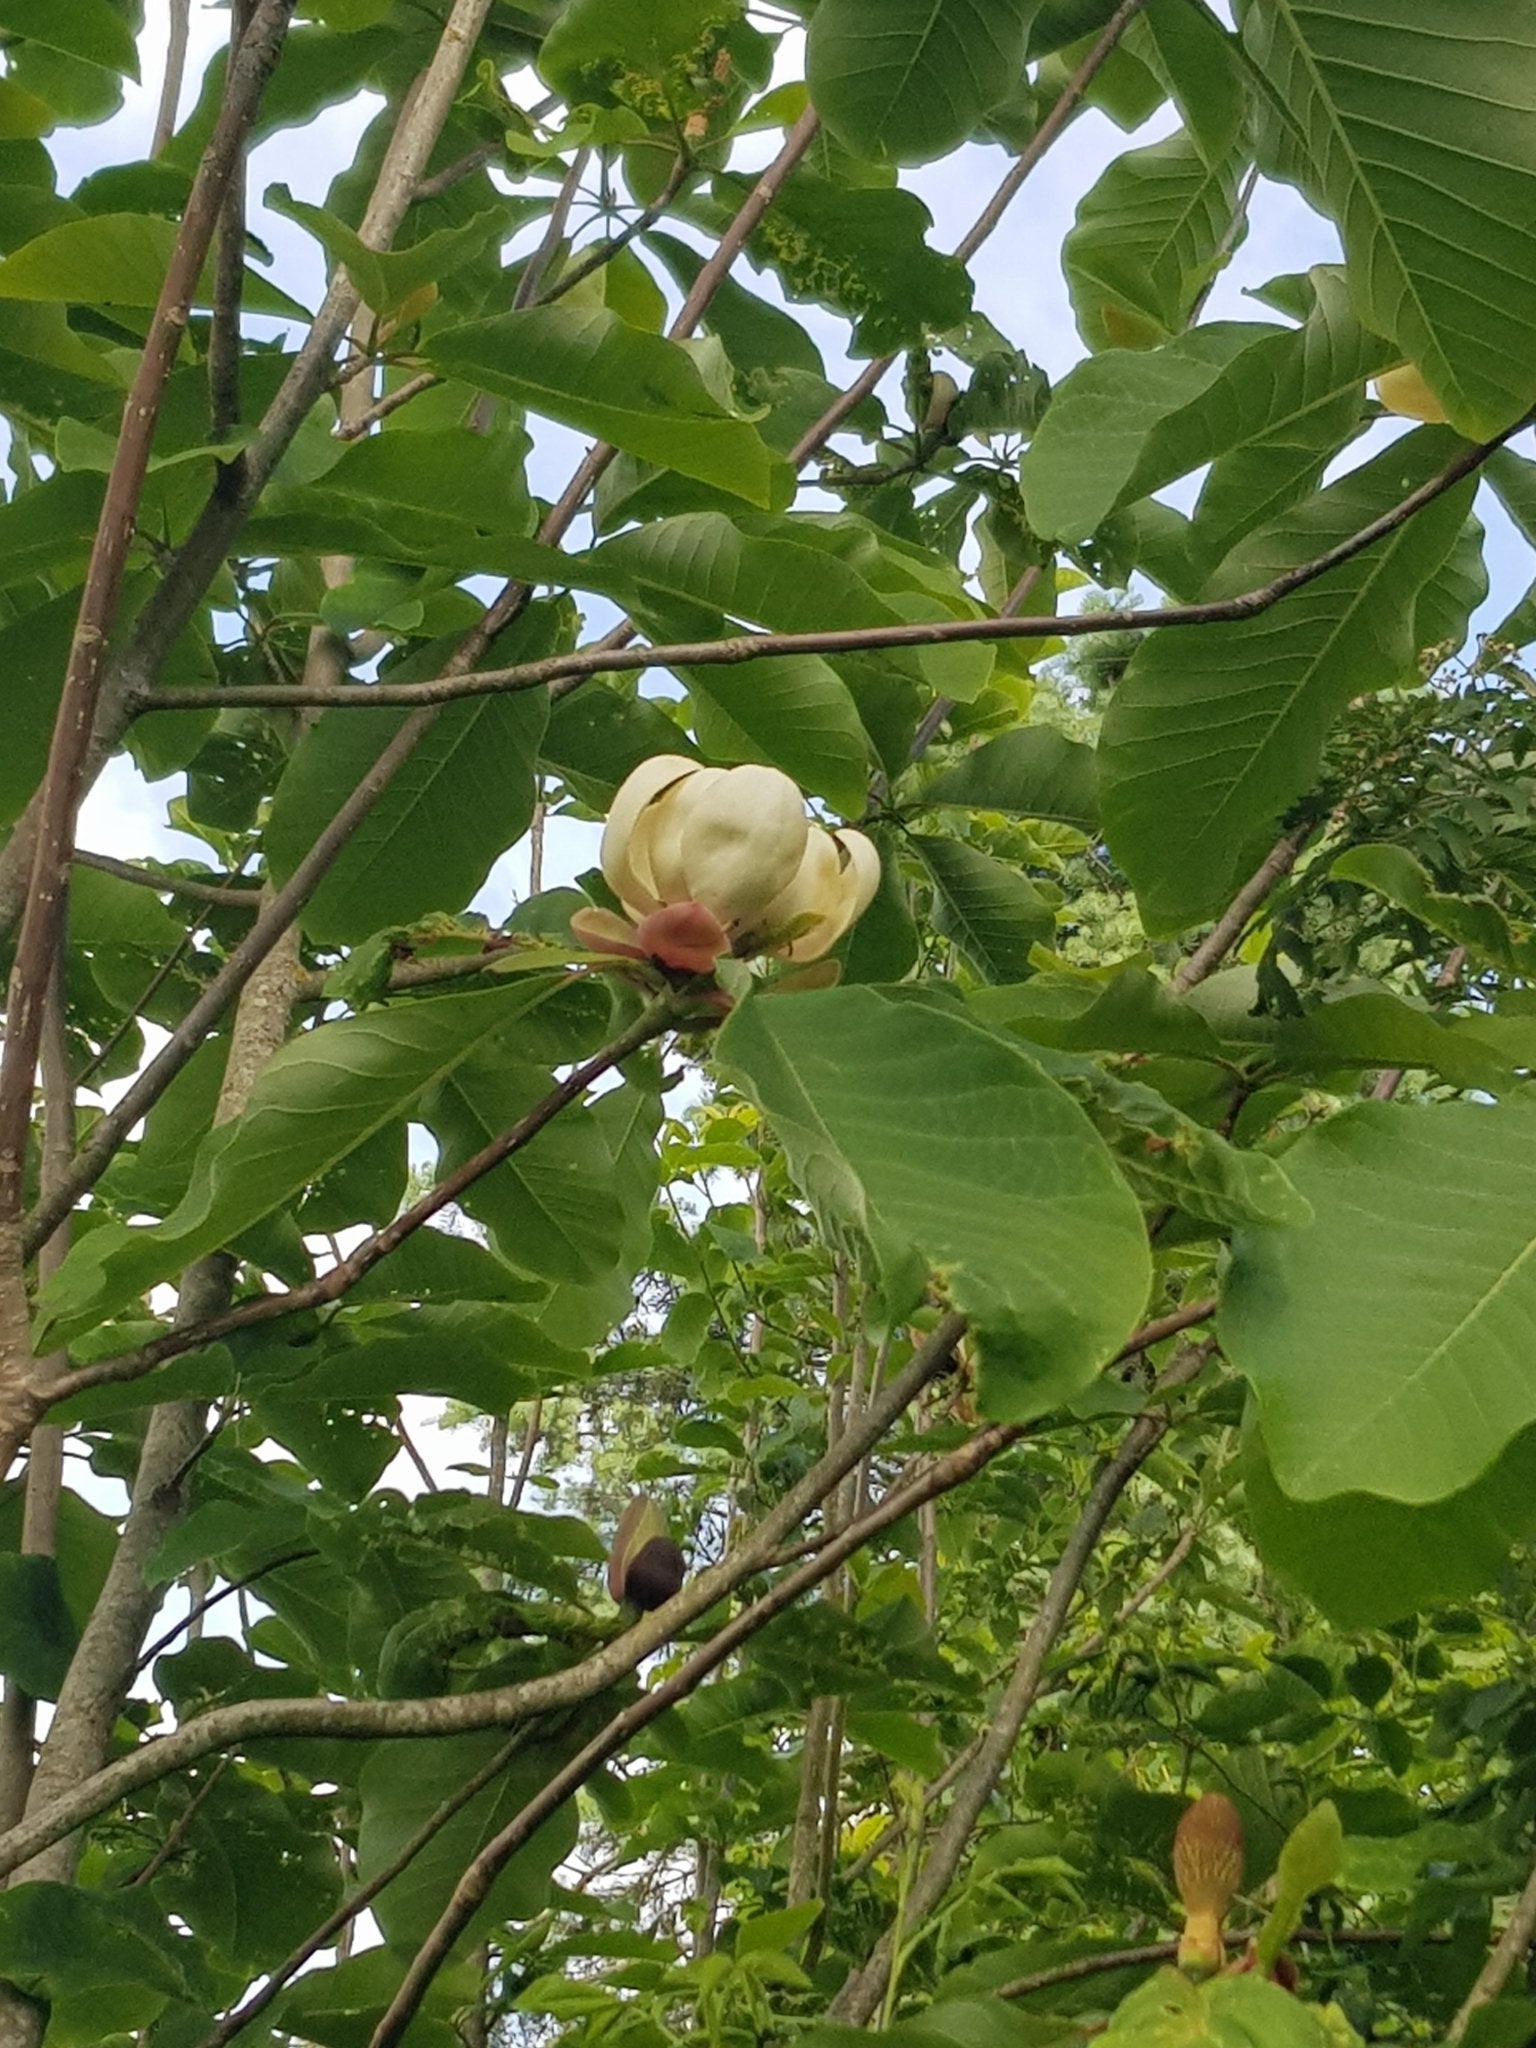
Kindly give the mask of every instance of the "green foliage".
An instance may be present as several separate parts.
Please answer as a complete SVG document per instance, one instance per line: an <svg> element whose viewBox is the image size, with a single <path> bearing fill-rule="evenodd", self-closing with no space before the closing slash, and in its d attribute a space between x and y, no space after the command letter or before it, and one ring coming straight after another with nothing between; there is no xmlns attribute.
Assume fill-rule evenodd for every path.
<svg viewBox="0 0 1536 2048"><path fill-rule="evenodd" d="M26 1212L170 1033L186 1056L49 1243L0 1257L0 1429L43 1423L0 1497L0 1807L34 1820L68 1792L61 1847L0 1894L0 2035L39 2048L191 2048L266 1979L275 1994L249 2033L366 2048L434 1929L444 1956L402 2038L610 2048L1115 2043L1307 2048L1446 2039L1530 1870L1536 1807L1533 954L1536 468L1526 439L1478 452L1536 400L1536 30L1507 0L1150 0L1131 17L1107 0L500 0L425 92L442 13L389 0L311 0L287 35L249 141L303 131L305 175L248 195L240 306L217 243L170 334L142 487L107 505L124 404L227 91L221 50L152 157L112 122L145 43L137 0L0 0L0 669L0 944L12 981L0 1099ZM808 923L787 911L765 960L676 900L764 841L747 800L696 846L681 800L627 821L665 910L644 935L616 921L596 828L655 758L788 776L873 894L826 959L783 960ZM1201 1791L1231 1799L1246 1837L1227 1968L1198 1984L1174 1970L1173 1830ZM81 815L62 928L46 852L24 944L12 944L51 750L66 669L100 647L95 737L50 815ZM1533 2008L1518 1970L1466 2028L1468 2048L1517 2048ZM967 1329L900 1416L868 1417L956 1310ZM1085 349L1059 373L1040 320L1059 273ZM325 334L288 287L295 245L343 311ZM449 1926L461 1879L498 1838L507 1857ZM419 1839L362 1918L315 1933ZM179 851L146 862L128 834L163 812ZM1126 625L1163 605L1227 605L1202 623ZM448 702L371 697L469 674ZM281 935L268 905L310 882Z"/></svg>

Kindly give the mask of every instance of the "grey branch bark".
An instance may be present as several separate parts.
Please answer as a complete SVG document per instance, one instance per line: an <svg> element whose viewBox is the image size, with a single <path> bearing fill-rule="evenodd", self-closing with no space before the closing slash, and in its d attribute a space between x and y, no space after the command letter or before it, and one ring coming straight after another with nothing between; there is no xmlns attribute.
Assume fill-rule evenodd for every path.
<svg viewBox="0 0 1536 2048"><path fill-rule="evenodd" d="M1251 918L1266 899L1277 881L1290 872L1313 830L1308 826L1282 836L1247 882L1243 884L1204 940L1180 963L1170 982L1175 993L1184 994L1217 970L1241 936Z"/></svg>

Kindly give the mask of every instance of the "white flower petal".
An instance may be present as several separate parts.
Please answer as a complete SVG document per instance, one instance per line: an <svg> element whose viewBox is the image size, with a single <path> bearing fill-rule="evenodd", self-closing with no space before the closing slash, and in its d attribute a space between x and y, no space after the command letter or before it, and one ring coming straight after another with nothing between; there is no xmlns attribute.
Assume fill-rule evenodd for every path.
<svg viewBox="0 0 1536 2048"><path fill-rule="evenodd" d="M819 959L839 940L871 902L880 882L880 863L877 849L863 833L844 827L833 833L823 833L833 863L832 879L818 902L804 906L821 910L822 922L778 950L779 956L794 963Z"/></svg>
<svg viewBox="0 0 1536 2048"><path fill-rule="evenodd" d="M752 764L716 774L716 779L694 797L690 784L676 794L692 798L677 814L682 822L677 844L681 871L689 897L708 906L727 928L738 932L755 926L770 903L792 883L806 850L809 828L799 787L777 769ZM659 865L655 866L658 885L664 878Z"/></svg>
<svg viewBox="0 0 1536 2048"><path fill-rule="evenodd" d="M698 764L680 755L661 754L642 762L626 779L615 794L601 838L600 864L606 882L628 909L640 916L660 906L649 886L636 871L631 856L631 842L637 822L648 807L669 788L701 771Z"/></svg>

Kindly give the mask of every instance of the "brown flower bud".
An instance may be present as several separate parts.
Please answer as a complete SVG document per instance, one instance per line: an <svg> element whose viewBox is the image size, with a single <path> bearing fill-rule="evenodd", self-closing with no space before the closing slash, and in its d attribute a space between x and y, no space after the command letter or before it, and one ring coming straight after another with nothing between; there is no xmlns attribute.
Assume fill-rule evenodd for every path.
<svg viewBox="0 0 1536 2048"><path fill-rule="evenodd" d="M676 1542L668 1537L654 1537L643 1545L630 1562L625 1577L625 1597L643 1611L649 1612L661 1606L681 1590L686 1574L685 1556Z"/></svg>

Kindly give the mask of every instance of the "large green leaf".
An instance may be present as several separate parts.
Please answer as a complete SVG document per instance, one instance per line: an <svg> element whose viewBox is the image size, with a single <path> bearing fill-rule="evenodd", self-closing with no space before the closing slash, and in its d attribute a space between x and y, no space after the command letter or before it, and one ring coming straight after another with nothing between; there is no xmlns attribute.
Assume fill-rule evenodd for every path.
<svg viewBox="0 0 1536 2048"><path fill-rule="evenodd" d="M41 1297L42 1321L56 1343L86 1330L202 1253L224 1244L287 1202L297 1190L318 1179L484 1044L497 1038L563 987L562 977L540 976L488 991L390 1007L316 1027L286 1044L263 1069L242 1116L210 1133L200 1148L188 1188L178 1208L152 1229L104 1224L80 1242Z"/></svg>
<svg viewBox="0 0 1536 2048"><path fill-rule="evenodd" d="M688 346L642 332L607 310L562 304L501 315L444 330L422 343L429 366L484 388L650 462L722 488L752 504L769 509L787 502L794 484L788 466L767 447L754 424L733 412L703 375L700 357Z"/></svg>
<svg viewBox="0 0 1536 2048"><path fill-rule="evenodd" d="M853 353L871 356L922 343L927 336L959 325L970 311L972 288L967 270L957 259L931 246L932 215L915 193L899 187L872 186L816 176L803 168L786 183L754 232L748 248L755 259L773 266L789 298L831 304L855 322ZM719 197L735 211L750 193L751 179L735 176L715 181Z"/></svg>
<svg viewBox="0 0 1536 2048"><path fill-rule="evenodd" d="M57 1564L53 1558L39 1555L0 1554L0 1667L9 1687L19 1687L38 1698L56 1700L78 1639L77 1630L63 1599Z"/></svg>
<svg viewBox="0 0 1536 2048"><path fill-rule="evenodd" d="M1202 327L1151 352L1109 351L1079 366L1058 388L1019 470L1031 524L1038 532L1075 540L1093 532L1109 511L1212 463L1195 512L1187 548L1202 578L1240 538L1274 518L1316 482L1323 466L1361 417L1367 376L1390 365L1391 350L1354 319L1339 273L1319 267L1312 312L1301 330L1232 323Z"/></svg>
<svg viewBox="0 0 1536 2048"><path fill-rule="evenodd" d="M1385 538L1263 613L1247 620L1148 634L1118 684L1103 728L1099 758L1105 829L1112 850L1133 882L1148 929L1169 932L1218 912L1272 841L1283 810L1314 779L1327 733L1340 710L1362 693L1403 683L1415 676L1414 597L1451 551L1473 488L1465 483L1447 492ZM1216 593L1258 586L1357 531L1435 471L1460 444L1445 429L1421 429L1239 546L1223 566Z"/></svg>
<svg viewBox="0 0 1536 2048"><path fill-rule="evenodd" d="M481 210L459 224L430 233L406 248L381 252L367 247L352 228L325 209L294 200L285 184L270 186L264 196L264 205L302 225L320 241L332 266L344 266L366 305L376 315L392 314L423 287L435 285L507 238L533 208L526 202L503 203Z"/></svg>
<svg viewBox="0 0 1536 2048"><path fill-rule="evenodd" d="M1270 162L1339 223L1352 290L1363 319L1415 364L1457 428L1474 439L1498 433L1536 400L1536 363L1526 342L1536 323L1536 20L1502 0L1461 0L1449 11L1436 0L1376 0L1355 7L1336 0L1246 0L1240 8L1245 43L1268 93Z"/></svg>
<svg viewBox="0 0 1536 2048"><path fill-rule="evenodd" d="M534 1743L514 1755L503 1770L436 1833L421 1853L380 1893L373 1911L388 1941L411 1948L423 1941L447 1903L454 1885L478 1850L525 1806L565 1759L567 1748ZM392 1859L431 1816L506 1744L504 1730L379 1745L361 1772L362 1813L358 1838L358 1873L364 1883ZM505 1864L475 1922L531 1919L547 1901L551 1872L575 1847L578 1821L574 1801L567 1801Z"/></svg>
<svg viewBox="0 0 1536 2048"><path fill-rule="evenodd" d="M1190 0L1151 0L1130 23L1122 46L1145 63L1177 104L1186 128L1207 161L1215 166L1224 160L1238 138L1246 109L1245 81L1234 41L1204 4L1190 4Z"/></svg>
<svg viewBox="0 0 1536 2048"><path fill-rule="evenodd" d="M806 40L806 72L813 103L828 126L857 156L916 164L944 154L972 134L985 114L1014 91L1022 75L1027 34L1039 0L884 0L875 8L863 0L821 0Z"/></svg>
<svg viewBox="0 0 1536 2048"><path fill-rule="evenodd" d="M271 2025L289 2035L333 2048L362 2048L390 2005L400 1984L400 1960L390 1949L380 1946L353 1954L333 1966L309 1970L290 1981L271 2006ZM480 1975L466 1962L447 1964L426 1988L421 2008L403 2037L409 2048L462 2048L463 2035L453 2021L476 2002L481 1992Z"/></svg>
<svg viewBox="0 0 1536 2048"><path fill-rule="evenodd" d="M1071 825L1092 833L1098 825L1097 766L1094 750L1046 726L1025 726L987 742L944 771L921 792L924 803L996 811Z"/></svg>
<svg viewBox="0 0 1536 2048"><path fill-rule="evenodd" d="M1189 136L1181 133L1116 158L1079 206L1075 225L1063 242L1063 261L1078 327L1090 347L1155 345L1182 330L1210 273L1235 209L1237 162L1232 158L1212 171Z"/></svg>
<svg viewBox="0 0 1536 2048"><path fill-rule="evenodd" d="M1265 1453L1261 1431L1250 1430L1244 1456L1245 1504L1256 1547L1266 1567L1294 1585L1340 1627L1383 1626L1436 1604L1465 1599L1497 1582L1514 1544L1528 1539L1536 1525L1536 1430L1523 1431L1474 1484L1440 1501L1410 1505L1356 1492L1314 1501L1294 1501L1279 1489Z"/></svg>
<svg viewBox="0 0 1536 2048"><path fill-rule="evenodd" d="M56 1883L21 1883L0 1897L0 1967L7 1981L46 2005L49 2048L95 2048L106 2039L126 2037L151 2024L171 1999L191 1996L182 1963L174 1951L188 1945L163 1925L163 1917L146 1891L122 1890L115 1894Z"/></svg>
<svg viewBox="0 0 1536 2048"><path fill-rule="evenodd" d="M680 123L693 107L707 105L712 69L723 48L734 57L741 52L743 0L567 0L543 39L538 58L540 75L575 107L587 102L626 105L650 117Z"/></svg>
<svg viewBox="0 0 1536 2048"><path fill-rule="evenodd" d="M43 233L0 262L0 300L59 302L97 306L152 307L156 302L177 236L176 222L153 215L121 214L90 216L64 223ZM250 310L308 319L303 307L249 266L244 273L243 301ZM205 307L213 303L213 271L206 267L194 294L194 304Z"/></svg>
<svg viewBox="0 0 1536 2048"><path fill-rule="evenodd" d="M927 869L935 890L934 920L940 933L951 939L973 969L986 981L1003 983L1020 980L1030 972L1032 947L1049 942L1055 932L1054 906L1018 868L964 842L939 836L915 835L911 843Z"/></svg>
<svg viewBox="0 0 1536 2048"><path fill-rule="evenodd" d="M324 944L350 943L434 911L461 911L483 884L496 859L519 840L530 822L536 797L534 772L549 705L545 690L513 692L459 700L440 711L331 865L300 915L306 933ZM409 712L381 708L323 713L295 748L276 790L264 835L268 863L277 881L289 877L342 803L374 764ZM560 634L563 617L553 606L534 606L497 643L494 659L514 662L551 652ZM424 648L391 673L403 680L440 671L442 649Z"/></svg>
<svg viewBox="0 0 1536 2048"><path fill-rule="evenodd" d="M140 70L132 33L126 18L106 0L70 0L67 6L56 5L54 0L0 0L0 32L34 41L63 54L138 79Z"/></svg>
<svg viewBox="0 0 1536 2048"><path fill-rule="evenodd" d="M1274 387L1273 369L1261 367L1259 378L1233 379L1233 370L1249 356L1290 346L1290 332L1270 325L1220 323L1202 327L1151 350L1108 349L1079 365L1057 388L1019 468L1029 525L1040 535L1076 540L1088 535L1120 504L1151 492L1224 451L1229 433L1247 438L1264 428ZM1232 405L1249 398L1248 417Z"/></svg>
<svg viewBox="0 0 1536 2048"><path fill-rule="evenodd" d="M809 793L823 797L843 815L859 816L867 801L870 745L847 686L828 663L816 657L773 657L736 669L721 665L680 670L692 693L694 726L701 747L709 758L722 761L762 761L781 769Z"/></svg>
<svg viewBox="0 0 1536 2048"><path fill-rule="evenodd" d="M1124 2000L1099 2038L1109 2048L1329 2048L1336 2037L1320 2016L1320 2009L1306 2004L1291 1992L1255 1974L1219 1976L1198 1984L1177 1970L1166 1966Z"/></svg>
<svg viewBox="0 0 1536 2048"><path fill-rule="evenodd" d="M855 986L799 996L762 997L739 1004L718 1039L720 1063L769 1118L799 1185L836 1241L868 1243L891 1312L912 1307L932 1269L981 1333L986 1361L984 1396L990 1412L1007 1418L1039 1414L1088 1382L1127 1334L1144 1304L1150 1268L1139 1208L1084 1115L1027 1055L980 1029L949 1004L907 999Z"/></svg>
<svg viewBox="0 0 1536 2048"><path fill-rule="evenodd" d="M263 498L261 513L243 531L241 544L254 554L341 551L413 565L440 564L462 574L477 569L511 575L540 560L540 545L526 540L535 519L523 472L529 438L518 429L479 434L455 424L424 431L401 427L354 441L313 481L274 485Z"/></svg>
<svg viewBox="0 0 1536 2048"><path fill-rule="evenodd" d="M1508 971L1520 968L1528 973L1533 963L1530 943L1517 941L1500 907L1489 896L1449 894L1435 889L1432 876L1406 848L1393 844L1371 842L1350 847L1331 864L1330 873L1339 880L1361 883L1483 960L1490 960Z"/></svg>
<svg viewBox="0 0 1536 2048"><path fill-rule="evenodd" d="M1321 264L1308 273L1313 297L1303 326L1285 343L1268 344L1234 364L1230 378L1240 383L1252 374L1272 379L1267 414L1251 392L1244 393L1250 419L1262 422L1251 439L1234 439L1216 456L1197 501L1187 542L1190 561L1202 582L1239 540L1269 523L1316 485L1327 459L1348 439L1363 411L1366 379L1390 365L1391 347L1362 325L1353 308L1341 270Z"/></svg>
<svg viewBox="0 0 1536 2048"><path fill-rule="evenodd" d="M1471 1486L1536 1414L1536 1384L1528 1367L1536 1334L1536 1109L1522 1100L1493 1107L1361 1105L1308 1133L1286 1155L1287 1172L1315 1212L1312 1229L1239 1239L1221 1320L1222 1344L1256 1389L1274 1474L1285 1492L1306 1502L1357 1490L1411 1503L1437 1501Z"/></svg>
<svg viewBox="0 0 1536 2048"><path fill-rule="evenodd" d="M516 1267L552 1280L588 1282L611 1270L618 1260L622 1213L609 1184L613 1166L602 1132L588 1111L568 1110L526 1149L501 1165L466 1194L464 1207L490 1230L497 1250ZM421 1113L441 1143L441 1171L450 1171L514 1122L549 1089L544 1067L514 1062L498 1051L461 1061L432 1092Z"/></svg>

